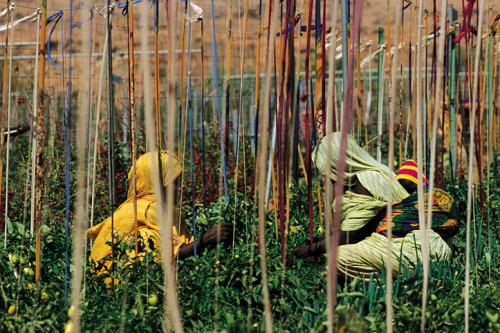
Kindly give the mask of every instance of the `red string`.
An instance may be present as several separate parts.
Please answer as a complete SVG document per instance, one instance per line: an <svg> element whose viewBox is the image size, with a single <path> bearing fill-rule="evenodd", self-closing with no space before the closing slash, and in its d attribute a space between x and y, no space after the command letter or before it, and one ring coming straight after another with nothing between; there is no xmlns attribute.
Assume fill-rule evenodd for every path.
<svg viewBox="0 0 500 333"><path fill-rule="evenodd" d="M305 126L306 146L306 154L305 158L306 162L307 184L308 190L309 214L310 234L310 244L314 243L313 242L313 217L312 194L312 183L311 160L311 147L309 127L310 126L309 111L309 99L307 98L309 91L310 57L310 44L312 15L313 3L314 0L309 0L308 17L307 27L306 42L305 74L306 92L306 96L305 100L306 106L306 122Z"/></svg>

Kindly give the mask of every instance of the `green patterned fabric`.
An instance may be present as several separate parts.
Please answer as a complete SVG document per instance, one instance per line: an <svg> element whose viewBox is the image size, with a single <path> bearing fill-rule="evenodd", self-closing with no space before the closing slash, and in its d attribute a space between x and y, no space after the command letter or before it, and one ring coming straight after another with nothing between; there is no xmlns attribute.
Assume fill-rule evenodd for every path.
<svg viewBox="0 0 500 333"><path fill-rule="evenodd" d="M427 189L424 198L424 213L426 220L429 214L432 214L431 221L431 229L436 232L445 239L452 237L458 232L459 226L459 209L456 203L450 194L440 189L435 188L431 196ZM419 209L417 192L400 201L396 202L392 205L392 211L391 222L393 235L404 236L408 233L415 230L419 230ZM378 233L383 233L388 227L388 215L379 224L376 231ZM428 205L430 198L432 201L431 211L428 210Z"/></svg>

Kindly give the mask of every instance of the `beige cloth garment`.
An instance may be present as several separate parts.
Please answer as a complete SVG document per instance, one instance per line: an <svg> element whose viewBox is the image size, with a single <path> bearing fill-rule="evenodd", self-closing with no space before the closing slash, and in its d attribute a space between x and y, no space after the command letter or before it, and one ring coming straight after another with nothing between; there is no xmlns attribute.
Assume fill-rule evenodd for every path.
<svg viewBox="0 0 500 333"><path fill-rule="evenodd" d="M355 244L343 245L338 247L338 258L337 265L339 272L339 276L354 277L360 277L368 281L370 273L380 272L385 266L387 259L388 246L386 237L377 233L372 233L370 236ZM421 246L421 232L417 230L407 234L404 238L392 238L391 257L392 276L396 279L399 269L401 274L405 269L399 267L400 263L408 268L411 274L414 274L414 269L422 260ZM429 230L429 238L430 260L450 260L452 252L449 246L436 232Z"/></svg>

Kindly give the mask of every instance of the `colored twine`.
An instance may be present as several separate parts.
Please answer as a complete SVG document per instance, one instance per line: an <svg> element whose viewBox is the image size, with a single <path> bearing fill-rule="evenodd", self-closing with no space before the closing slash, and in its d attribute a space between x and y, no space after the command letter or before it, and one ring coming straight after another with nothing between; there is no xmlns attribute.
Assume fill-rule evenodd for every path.
<svg viewBox="0 0 500 333"><path fill-rule="evenodd" d="M215 76L217 99L217 106L218 116L220 131L220 140L222 156L223 177L224 181L224 188L225 200L226 204L228 203L227 180L226 173L225 150L223 138L222 121L221 115L220 94L218 71L217 51L216 40L215 19L214 0L211 0L212 16L213 40L212 44L213 54L214 72Z"/></svg>

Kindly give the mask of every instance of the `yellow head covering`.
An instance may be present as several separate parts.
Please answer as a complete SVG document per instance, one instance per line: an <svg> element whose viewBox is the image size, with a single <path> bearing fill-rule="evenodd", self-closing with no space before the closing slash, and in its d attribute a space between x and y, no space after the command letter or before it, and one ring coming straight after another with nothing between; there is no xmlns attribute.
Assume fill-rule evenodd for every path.
<svg viewBox="0 0 500 333"><path fill-rule="evenodd" d="M136 188L137 198L144 198L155 195L154 190L153 182L157 179L159 163L158 162L158 152L148 152L137 159L136 164ZM163 186L165 186L178 177L182 171L181 166L176 156L164 150L160 152L162 166L163 180ZM129 188L128 192L127 201L133 198L133 188L132 184L134 171L132 167L128 175Z"/></svg>

